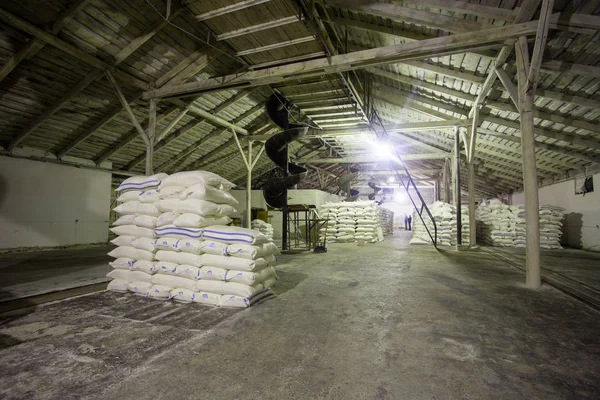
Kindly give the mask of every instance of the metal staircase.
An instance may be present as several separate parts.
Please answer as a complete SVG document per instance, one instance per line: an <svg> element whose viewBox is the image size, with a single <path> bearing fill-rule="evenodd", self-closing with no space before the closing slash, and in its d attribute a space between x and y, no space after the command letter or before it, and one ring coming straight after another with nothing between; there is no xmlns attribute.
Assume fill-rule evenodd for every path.
<svg viewBox="0 0 600 400"><path fill-rule="evenodd" d="M437 248L437 226L433 217L424 200L401 157L395 149L391 142L389 135L380 117L374 107L371 105L368 110L368 117L371 126L377 137L382 143L387 144L394 150L395 155L400 162L391 162L391 167L396 174L400 182L404 188L435 247ZM432 233L425 222L428 217L433 225L433 231ZM404 177L398 170L398 164L401 164L405 174ZM416 199L411 194L411 189L416 193Z"/></svg>

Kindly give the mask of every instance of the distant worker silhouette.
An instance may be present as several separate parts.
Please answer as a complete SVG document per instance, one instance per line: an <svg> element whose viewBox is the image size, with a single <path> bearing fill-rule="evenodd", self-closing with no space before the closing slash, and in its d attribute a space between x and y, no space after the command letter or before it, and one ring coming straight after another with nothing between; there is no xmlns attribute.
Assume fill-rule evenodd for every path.
<svg viewBox="0 0 600 400"><path fill-rule="evenodd" d="M408 216L408 230L412 230L412 225L411 227L412 221L412 217L410 216Z"/></svg>
<svg viewBox="0 0 600 400"><path fill-rule="evenodd" d="M404 222L405 226L405 230L408 230L408 217L409 216L405 215Z"/></svg>

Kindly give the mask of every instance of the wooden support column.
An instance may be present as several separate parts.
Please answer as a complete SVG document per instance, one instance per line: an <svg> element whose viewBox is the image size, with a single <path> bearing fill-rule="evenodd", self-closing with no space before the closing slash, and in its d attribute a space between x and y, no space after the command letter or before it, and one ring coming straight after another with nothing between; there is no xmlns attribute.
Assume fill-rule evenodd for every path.
<svg viewBox="0 0 600 400"><path fill-rule="evenodd" d="M156 122L157 100L153 98L150 102L150 106L148 124L148 128L147 132L148 138L146 153L146 163L145 172L147 176L152 175L153 173L153 159L155 139L156 126Z"/></svg>
<svg viewBox="0 0 600 400"><path fill-rule="evenodd" d="M455 193L454 203L456 207L457 223L457 240L456 245L457 247L462 245L462 231L461 208L461 191L460 187L461 183L460 178L460 135L459 130L461 129L457 126L455 129L455 137L454 158L455 156L454 164L454 168L455 168L453 176L455 180L454 183L454 195Z"/></svg>
<svg viewBox="0 0 600 400"><path fill-rule="evenodd" d="M476 227L475 192L475 182L474 159L478 126L479 122L479 109L477 106L474 111L469 144L469 150L467 154L468 168L468 182L469 210L469 218L470 234L469 238L470 246L476 246L477 239L476 232L477 232Z"/></svg>
<svg viewBox="0 0 600 400"><path fill-rule="evenodd" d="M531 63L529 63L529 54L526 37L520 37L515 44L518 81L518 95L520 119L522 155L523 167L523 180L525 199L526 227L526 286L533 289L537 289L541 286L540 263L539 201L534 132L533 109L534 97L538 79L543 53L546 43L548 31L548 25L554 2L553 0L543 0Z"/></svg>

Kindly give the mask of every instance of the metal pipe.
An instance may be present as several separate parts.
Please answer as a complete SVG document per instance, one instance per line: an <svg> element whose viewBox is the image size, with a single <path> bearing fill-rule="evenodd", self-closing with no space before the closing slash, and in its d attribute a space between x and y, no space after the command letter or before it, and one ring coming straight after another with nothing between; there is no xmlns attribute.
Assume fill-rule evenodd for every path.
<svg viewBox="0 0 600 400"><path fill-rule="evenodd" d="M248 146L247 170L246 198L246 228L251 229L251 205L252 203L251 198L252 192L251 194L252 187L251 189L252 181L252 169L253 165L252 160L252 153L253 141L249 141Z"/></svg>

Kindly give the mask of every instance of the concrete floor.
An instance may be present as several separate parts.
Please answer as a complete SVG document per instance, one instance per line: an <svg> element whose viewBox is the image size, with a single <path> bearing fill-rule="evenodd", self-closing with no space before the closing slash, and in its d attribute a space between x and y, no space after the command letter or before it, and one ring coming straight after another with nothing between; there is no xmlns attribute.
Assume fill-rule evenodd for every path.
<svg viewBox="0 0 600 400"><path fill-rule="evenodd" d="M106 275L110 269L108 262L113 259L106 255L114 246L101 246L80 247L68 249L35 251L13 252L0 254L0 302L32 296L107 281Z"/></svg>
<svg viewBox="0 0 600 400"><path fill-rule="evenodd" d="M380 244L364 246L332 244L327 254L282 255L277 288L279 295L249 309L223 309L152 301L138 297L104 292L75 298L0 317L2 375L0 379L0 399L125 399L136 398L161 399L465 399L600 398L600 313L549 286L535 292L522 287L523 274L489 253L439 253L427 246L408 246L409 233L402 232Z"/></svg>

